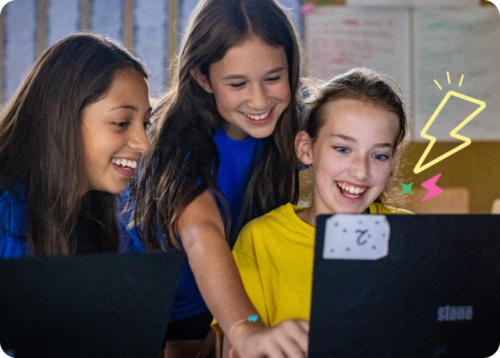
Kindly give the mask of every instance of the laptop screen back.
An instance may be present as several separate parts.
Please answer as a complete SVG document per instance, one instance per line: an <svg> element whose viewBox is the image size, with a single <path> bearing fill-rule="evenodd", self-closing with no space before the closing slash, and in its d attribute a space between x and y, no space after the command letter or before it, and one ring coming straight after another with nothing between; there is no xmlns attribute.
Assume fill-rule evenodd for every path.
<svg viewBox="0 0 500 358"><path fill-rule="evenodd" d="M13 350L16 358L31 357L147 357L156 358L161 348L173 295L184 258L181 253L156 253L152 254L107 254L50 258L29 258L0 260L0 344L5 351Z"/></svg>
<svg viewBox="0 0 500 358"><path fill-rule="evenodd" d="M359 357L410 358L439 357L462 358L484 358L493 354L498 348L500 341L500 217L491 215L388 215L390 234L388 256L374 260L324 259L325 224L329 216L318 216L317 226L312 300L309 357Z"/></svg>

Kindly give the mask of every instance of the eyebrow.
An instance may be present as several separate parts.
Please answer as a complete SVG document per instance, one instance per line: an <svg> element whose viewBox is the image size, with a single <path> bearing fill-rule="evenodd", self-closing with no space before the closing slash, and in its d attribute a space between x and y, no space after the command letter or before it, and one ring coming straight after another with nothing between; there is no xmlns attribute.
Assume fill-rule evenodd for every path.
<svg viewBox="0 0 500 358"><path fill-rule="evenodd" d="M358 141L354 138L341 134L331 134L330 137L338 137L346 141L351 142L356 142ZM378 143L373 146L383 148L387 147L392 148L394 147L394 145L390 143Z"/></svg>
<svg viewBox="0 0 500 358"><path fill-rule="evenodd" d="M222 80L244 79L248 76L237 74L233 74L235 75L229 75L227 76L222 78ZM286 69L284 66L280 66L267 72L265 75L266 76L267 76L274 73L280 72Z"/></svg>
<svg viewBox="0 0 500 358"><path fill-rule="evenodd" d="M112 111L120 109L128 109L134 111L138 111L138 108L134 106L130 105L124 105L116 107L115 107L109 110ZM152 111L152 107L149 107L147 112Z"/></svg>

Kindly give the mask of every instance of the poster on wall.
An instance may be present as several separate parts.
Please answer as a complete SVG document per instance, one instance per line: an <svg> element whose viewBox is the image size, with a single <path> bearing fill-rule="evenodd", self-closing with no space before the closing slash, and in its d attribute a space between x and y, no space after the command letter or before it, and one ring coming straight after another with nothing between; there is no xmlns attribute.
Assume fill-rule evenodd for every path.
<svg viewBox="0 0 500 358"><path fill-rule="evenodd" d="M460 134L475 140L500 140L500 73L498 65L500 53L500 17L497 9L493 7L481 7L474 9L424 9L416 10L414 14L414 41L415 115L415 124L416 140L422 140L420 133L449 91L459 93L471 98L468 101L453 95L443 108L429 130L431 135L442 141L457 141L450 136L450 132L459 125L479 107L471 99L476 99L486 103L486 107L476 118L472 119L460 130Z"/></svg>
<svg viewBox="0 0 500 358"><path fill-rule="evenodd" d="M389 75L402 88L404 101L409 104L410 81L409 72L409 24L410 13L408 9L367 9L340 7L330 6L332 7L317 7L314 12L307 14L305 20L305 36L308 75L323 80L328 80L357 67L365 67Z"/></svg>

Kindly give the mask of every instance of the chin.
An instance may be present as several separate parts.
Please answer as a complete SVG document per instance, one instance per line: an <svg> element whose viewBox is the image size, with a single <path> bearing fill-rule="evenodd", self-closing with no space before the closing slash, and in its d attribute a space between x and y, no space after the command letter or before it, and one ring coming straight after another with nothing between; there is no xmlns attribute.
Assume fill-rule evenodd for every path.
<svg viewBox="0 0 500 358"><path fill-rule="evenodd" d="M263 128L259 130L254 130L249 133L250 136L260 139L261 138L266 138L270 136L271 136L274 131L276 126L274 125L273 124L272 128L267 128L265 129Z"/></svg>
<svg viewBox="0 0 500 358"><path fill-rule="evenodd" d="M128 186L128 181L127 184L123 185L116 185L105 187L104 191L103 189L102 191L107 192L111 194L117 195L121 193L126 190Z"/></svg>

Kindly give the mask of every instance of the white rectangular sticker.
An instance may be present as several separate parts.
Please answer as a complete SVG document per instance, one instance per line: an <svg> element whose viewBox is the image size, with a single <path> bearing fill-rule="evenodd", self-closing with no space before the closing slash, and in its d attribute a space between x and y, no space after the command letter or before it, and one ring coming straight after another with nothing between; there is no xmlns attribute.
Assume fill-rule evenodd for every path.
<svg viewBox="0 0 500 358"><path fill-rule="evenodd" d="M326 220L323 259L375 260L382 258L388 255L389 245L390 227L386 217L383 215L335 215Z"/></svg>

